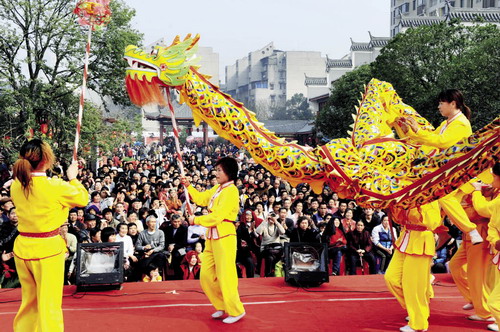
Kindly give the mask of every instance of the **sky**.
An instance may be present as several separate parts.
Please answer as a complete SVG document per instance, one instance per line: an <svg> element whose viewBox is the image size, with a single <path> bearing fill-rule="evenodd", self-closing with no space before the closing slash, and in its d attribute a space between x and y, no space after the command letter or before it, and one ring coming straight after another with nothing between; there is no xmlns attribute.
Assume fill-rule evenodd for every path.
<svg viewBox="0 0 500 332"><path fill-rule="evenodd" d="M219 54L221 81L225 80L223 75L225 66L234 64L237 59L247 56L249 52L255 51L273 41L275 49L285 51L319 51L324 56L335 59L340 58L349 53L350 38L357 42L369 42L368 30L376 37L388 37L390 33L390 0L250 0L204 0L123 0L127 5L136 10L136 16L132 21L132 27L144 34L144 44L147 45L161 38L172 39L177 35L184 36L189 33L201 35L199 46L210 47Z"/></svg>

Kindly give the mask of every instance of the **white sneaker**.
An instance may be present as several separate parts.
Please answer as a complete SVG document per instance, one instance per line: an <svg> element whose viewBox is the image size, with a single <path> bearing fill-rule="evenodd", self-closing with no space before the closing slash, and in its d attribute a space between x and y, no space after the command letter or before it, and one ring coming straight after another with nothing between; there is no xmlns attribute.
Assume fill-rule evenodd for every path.
<svg viewBox="0 0 500 332"><path fill-rule="evenodd" d="M217 319L221 318L224 314L224 311L220 310L218 311L217 311L211 315L212 318Z"/></svg>
<svg viewBox="0 0 500 332"><path fill-rule="evenodd" d="M416 330L412 329L409 325L405 325L405 326L400 328L400 332L416 332L420 331L424 332L428 330L427 329L421 330Z"/></svg>
<svg viewBox="0 0 500 332"><path fill-rule="evenodd" d="M467 304L463 306L463 310L470 310L474 309L474 305L471 303L467 303Z"/></svg>
<svg viewBox="0 0 500 332"><path fill-rule="evenodd" d="M488 330L495 331L499 331L499 329L498 324L494 323L495 324L490 324L487 326Z"/></svg>
<svg viewBox="0 0 500 332"><path fill-rule="evenodd" d="M477 229L475 229L468 233L470 237L471 241L473 245L479 244L483 242L483 238L481 236L478 232Z"/></svg>
<svg viewBox="0 0 500 332"><path fill-rule="evenodd" d="M487 318L483 318L477 315L473 315L466 317L470 320L477 321L482 321L493 322L496 320L492 317Z"/></svg>
<svg viewBox="0 0 500 332"><path fill-rule="evenodd" d="M246 313L244 311L243 313L237 316L229 316L222 321L227 324L231 324L236 322L238 321L245 316Z"/></svg>

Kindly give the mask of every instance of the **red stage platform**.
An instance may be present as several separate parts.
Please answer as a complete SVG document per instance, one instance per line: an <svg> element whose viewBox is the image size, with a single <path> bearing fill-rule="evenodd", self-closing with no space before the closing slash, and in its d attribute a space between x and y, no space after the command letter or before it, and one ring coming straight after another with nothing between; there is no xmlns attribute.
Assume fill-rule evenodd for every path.
<svg viewBox="0 0 500 332"><path fill-rule="evenodd" d="M315 288L301 289L285 283L283 278L266 278L240 279L240 294L248 315L237 323L230 326L209 317L214 310L202 292L198 281L169 281L158 283L125 283L122 290L74 294L75 286L65 286L63 305L66 331L106 332L176 331L281 331L399 331L399 327L405 325L405 312L387 290L382 275L365 276L344 276L332 277L329 283ZM461 310L464 302L449 275L436 275L435 297L431 302L430 331L456 332L486 331L487 323L470 321L465 318L473 312ZM0 331L12 331L12 322L20 303L21 294L20 289L0 289Z"/></svg>

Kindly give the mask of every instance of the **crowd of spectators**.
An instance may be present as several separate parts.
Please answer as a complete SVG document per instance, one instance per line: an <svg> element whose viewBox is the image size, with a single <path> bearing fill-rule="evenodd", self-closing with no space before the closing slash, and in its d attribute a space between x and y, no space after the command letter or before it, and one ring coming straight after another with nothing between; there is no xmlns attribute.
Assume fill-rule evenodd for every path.
<svg viewBox="0 0 500 332"><path fill-rule="evenodd" d="M235 223L237 238L237 265L240 277L274 276L276 264L283 260L284 242L326 243L330 260L329 271L332 275L355 274L366 266L365 273L384 273L391 259L398 230L391 223L384 211L360 208L353 200L340 200L336 193L326 186L320 194L315 194L306 183L294 187L254 162L246 153L229 144L211 143L207 145L191 144L182 146L184 167L191 183L201 192L217 184L213 165L219 157L228 156L236 158L240 166L239 177L236 184L240 192L240 214ZM78 178L89 191L89 204L84 208L76 208L69 211L67 222L61 226L60 233L67 243L66 283L74 282L74 266L77 243L109 241L123 242L126 281L154 281L178 279L197 279L203 259L205 228L199 225L188 225L186 217L186 194L180 182L180 173L172 140L167 140L164 145L154 144L150 146L121 146L111 157L101 157L98 169L92 170L86 162L81 162ZM0 221L0 252L2 256L0 271L0 281L4 287L17 287L14 261L12 252L14 239L18 235L15 208L9 196L9 188L12 174L10 166L2 160L1 167L2 174L0 207L2 214ZM48 176L63 177L65 165L60 162ZM195 207L197 215L208 214L206 207ZM451 257L439 258L438 264L443 264Z"/></svg>

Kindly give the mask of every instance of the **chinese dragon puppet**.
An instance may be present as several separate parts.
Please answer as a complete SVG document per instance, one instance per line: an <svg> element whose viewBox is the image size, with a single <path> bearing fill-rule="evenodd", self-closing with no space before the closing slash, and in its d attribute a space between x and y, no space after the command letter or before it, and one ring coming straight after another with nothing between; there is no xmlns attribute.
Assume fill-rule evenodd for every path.
<svg viewBox="0 0 500 332"><path fill-rule="evenodd" d="M360 206L378 208L410 208L431 202L448 194L489 169L499 157L500 118L448 149L430 151L422 149L408 138L398 139L404 135L396 120L402 116L415 118L422 128L433 129L430 123L412 108L404 103L389 83L373 79L367 85L357 108L351 137L334 139L325 145L314 148L301 146L293 142L288 142L266 129L256 118L254 113L210 82L194 65L196 49L199 38L188 35L183 41L176 37L169 47L156 47L151 53L134 46L127 46L124 57L129 63L126 74L126 86L132 102L139 106L151 103L167 105L163 89L175 89L180 95L180 102L188 104L192 110L196 126L203 120L220 136L250 153L256 162L264 166L272 173L288 181L293 185L304 182L310 184L314 191L319 192L326 184L342 197L355 199Z"/></svg>

